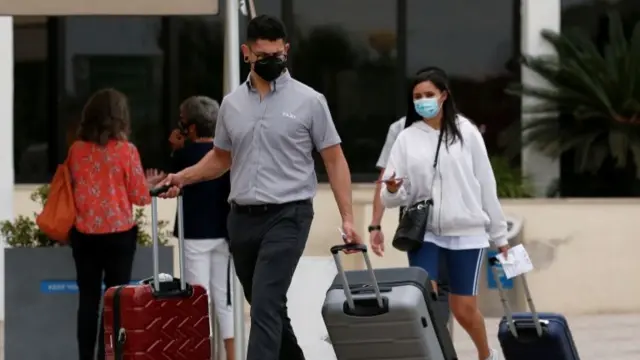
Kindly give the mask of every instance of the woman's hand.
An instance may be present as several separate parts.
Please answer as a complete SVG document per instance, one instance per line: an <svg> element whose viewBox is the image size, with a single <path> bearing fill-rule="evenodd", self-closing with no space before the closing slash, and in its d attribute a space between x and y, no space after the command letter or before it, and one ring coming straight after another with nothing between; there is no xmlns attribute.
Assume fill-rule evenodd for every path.
<svg viewBox="0 0 640 360"><path fill-rule="evenodd" d="M508 245L503 245L505 246L498 247L499 252L503 254L505 260L508 256L508 251L510 248L510 246Z"/></svg>
<svg viewBox="0 0 640 360"><path fill-rule="evenodd" d="M391 193L396 193L402 185L404 179L402 178L398 178L397 179L395 171L387 180L383 180L381 181L385 183L387 190Z"/></svg>
<svg viewBox="0 0 640 360"><path fill-rule="evenodd" d="M384 254L385 245L384 242L384 236L381 230L374 230L370 232L370 241L371 247L374 253L379 256L382 257Z"/></svg>
<svg viewBox="0 0 640 360"><path fill-rule="evenodd" d="M156 169L147 169L145 172L146 179L149 187L152 188L154 187L166 177L165 173Z"/></svg>

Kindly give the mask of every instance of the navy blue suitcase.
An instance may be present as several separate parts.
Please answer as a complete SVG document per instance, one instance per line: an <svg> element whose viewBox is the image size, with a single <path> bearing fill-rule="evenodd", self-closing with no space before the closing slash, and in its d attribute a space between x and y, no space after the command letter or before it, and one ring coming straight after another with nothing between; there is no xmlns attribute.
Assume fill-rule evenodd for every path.
<svg viewBox="0 0 640 360"><path fill-rule="evenodd" d="M505 313L499 325L498 336L505 360L579 360L580 358L567 321L563 314L551 313L538 313L535 308L525 276L521 275L525 296L531 312L525 313L512 313L511 309L504 293L496 268L492 266L492 271L496 281ZM491 257L490 261L492 265L497 263L497 259Z"/></svg>

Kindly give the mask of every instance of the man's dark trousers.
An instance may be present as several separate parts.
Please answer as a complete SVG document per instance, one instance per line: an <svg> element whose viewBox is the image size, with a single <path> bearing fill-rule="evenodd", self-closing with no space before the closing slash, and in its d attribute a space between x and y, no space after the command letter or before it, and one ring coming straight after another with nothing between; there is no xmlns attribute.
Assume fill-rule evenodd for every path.
<svg viewBox="0 0 640 360"><path fill-rule="evenodd" d="M303 360L304 356L295 336L287 313L286 296L296 267L306 244L314 214L312 205L310 200L281 204L247 206L233 205L228 220L230 247L238 277L243 287L245 296L251 307L251 326L247 356L247 360Z"/></svg>

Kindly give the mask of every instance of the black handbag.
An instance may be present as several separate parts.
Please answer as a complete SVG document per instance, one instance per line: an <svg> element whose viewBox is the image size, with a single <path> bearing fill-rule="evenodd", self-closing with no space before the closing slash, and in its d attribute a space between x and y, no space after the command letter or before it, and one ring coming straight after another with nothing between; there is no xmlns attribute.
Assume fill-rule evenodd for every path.
<svg viewBox="0 0 640 360"><path fill-rule="evenodd" d="M426 228L431 210L433 206L433 199L428 199L414 204L401 211L401 217L392 242L393 247L401 251L407 252L416 251L423 245ZM431 189L435 180L435 173L437 169L437 165L444 131L441 130L438 141L433 166L434 172L434 176Z"/></svg>

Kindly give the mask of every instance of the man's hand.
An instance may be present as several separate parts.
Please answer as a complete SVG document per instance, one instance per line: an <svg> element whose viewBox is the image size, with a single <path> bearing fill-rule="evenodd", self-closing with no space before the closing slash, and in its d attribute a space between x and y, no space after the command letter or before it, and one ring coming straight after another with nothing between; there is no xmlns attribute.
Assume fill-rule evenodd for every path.
<svg viewBox="0 0 640 360"><path fill-rule="evenodd" d="M171 186L168 191L159 195L159 197L164 198L173 198L177 197L180 193L180 191L184 184L184 180L180 174L169 174L161 183L162 186Z"/></svg>
<svg viewBox="0 0 640 360"><path fill-rule="evenodd" d="M342 225L343 237L343 241L348 244L359 244L363 243L361 238L354 229L354 227L351 221L343 221ZM355 251L346 251L346 253L352 253Z"/></svg>
<svg viewBox="0 0 640 360"><path fill-rule="evenodd" d="M184 145L185 138L182 134L179 129L174 129L171 133L170 137L169 138L169 142L173 150L177 150L182 148Z"/></svg>
<svg viewBox="0 0 640 360"><path fill-rule="evenodd" d="M383 256L384 254L384 235L382 231L378 230L375 230L370 232L370 241L371 247L374 253L379 256Z"/></svg>

